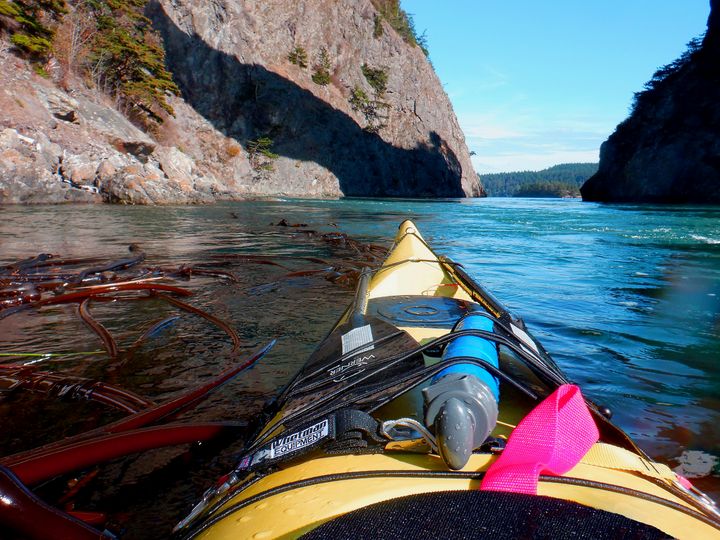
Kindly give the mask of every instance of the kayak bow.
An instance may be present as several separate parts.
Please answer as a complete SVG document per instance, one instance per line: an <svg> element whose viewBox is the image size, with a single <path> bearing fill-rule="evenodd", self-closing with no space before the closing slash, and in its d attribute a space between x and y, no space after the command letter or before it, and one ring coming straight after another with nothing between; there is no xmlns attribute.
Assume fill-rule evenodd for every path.
<svg viewBox="0 0 720 540"><path fill-rule="evenodd" d="M434 253L411 221L404 221L385 262L374 274L363 272L353 302L299 372L263 414L256 434L246 447L236 468L217 482L175 530L181 538L345 538L410 536L418 538L515 537L557 537L720 538L720 515L711 501L665 465L651 461L609 418L609 411L583 398L520 320L466 273L461 265Z"/></svg>

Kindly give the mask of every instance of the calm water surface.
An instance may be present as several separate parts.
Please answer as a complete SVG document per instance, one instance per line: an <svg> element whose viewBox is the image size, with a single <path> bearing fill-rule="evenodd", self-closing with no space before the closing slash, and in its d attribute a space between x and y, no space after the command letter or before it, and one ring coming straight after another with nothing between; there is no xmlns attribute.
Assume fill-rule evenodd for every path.
<svg viewBox="0 0 720 540"><path fill-rule="evenodd" d="M459 262L512 310L522 316L571 379L579 383L590 398L613 409L615 421L653 456L675 466L688 459L688 451L699 451L708 464L696 483L717 497L720 492L720 276L720 208L589 204L570 200L486 199L455 201L389 201L367 200L246 202L204 207L151 208L110 206L0 207L0 264L44 252L68 256L125 257L130 242L141 244L151 265L193 264L220 253L249 253L282 256L282 263L293 270L318 268L299 257L312 256L335 260L349 256L289 228L269 226L281 218L323 231L339 229L359 239L388 245L401 219L412 218L435 249ZM285 279L286 268L246 264L233 267L241 282L233 285L209 278L193 278L188 284L197 294L190 302L234 323L248 350L277 336L279 344L263 362L215 394L189 417L202 420L248 420L291 377L351 299L352 291L314 276ZM180 455L173 449L114 464L99 473L93 494L85 496L83 508L117 509L127 537L144 537L176 522L213 479L228 468L240 443L208 456ZM147 342L127 365L116 367L103 355L63 357L42 361L43 368L107 380L160 401L228 366L229 343L221 332L190 316L183 316L171 329ZM24 393L0 400L0 453L27 448L94 425L103 419L102 412L86 405L53 403ZM0 322L0 352L62 352L102 350L99 343L68 306L12 316ZM93 312L126 347L152 322L174 311L162 303L151 301L93 305Z"/></svg>

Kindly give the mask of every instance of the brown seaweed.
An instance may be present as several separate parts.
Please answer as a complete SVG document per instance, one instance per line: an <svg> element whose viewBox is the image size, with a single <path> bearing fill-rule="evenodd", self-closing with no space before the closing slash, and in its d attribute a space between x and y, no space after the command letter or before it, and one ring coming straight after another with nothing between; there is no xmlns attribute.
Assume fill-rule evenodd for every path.
<svg viewBox="0 0 720 540"><path fill-rule="evenodd" d="M141 346L141 344L151 336L155 334L160 330L179 318L178 316L169 316L171 317L166 317L154 323L139 337L135 341L127 350L125 354L129 357Z"/></svg>
<svg viewBox="0 0 720 540"><path fill-rule="evenodd" d="M286 269L291 269L285 265L271 260L266 256L260 256L244 254L214 254L210 258L224 260L231 260L236 263L245 263L265 265L276 266Z"/></svg>
<svg viewBox="0 0 720 540"><path fill-rule="evenodd" d="M136 394L105 383L84 378L59 374L36 370L32 367L11 364L0 366L0 387L5 393L17 391L21 389L57 397L78 400L90 400L99 402L112 407L126 413L134 414L155 404Z"/></svg>
<svg viewBox="0 0 720 540"><path fill-rule="evenodd" d="M288 227L295 228L306 227L309 225L302 223L295 223L293 224L287 221L287 219L283 218L277 223L271 223L271 226L277 226Z"/></svg>
<svg viewBox="0 0 720 540"><path fill-rule="evenodd" d="M233 274L229 272L210 270L196 266L181 266L180 268L174 269L168 269L164 268L159 270L166 276L190 278L193 275L198 275L224 278L236 283L240 280Z"/></svg>
<svg viewBox="0 0 720 540"><path fill-rule="evenodd" d="M52 459L59 452L71 451L68 457L72 457L72 450L87 441L99 440L109 434L125 433L142 428L152 423L170 419L198 404L213 391L243 371L251 367L262 358L275 344L275 340L256 350L248 357L227 369L209 381L187 391L170 401L152 406L145 410L92 430L29 450L0 458L0 465L8 467L17 472L21 466L27 475L32 475L32 481L28 476L22 479L31 484L35 481L42 481L54 475L38 470L38 465L54 468L58 466ZM73 466L59 472L69 472Z"/></svg>
<svg viewBox="0 0 720 540"><path fill-rule="evenodd" d="M236 353L242 343L236 331L226 322L200 309L169 296L162 294L157 294L156 296L184 310L202 317L216 325L226 333L231 339L233 343L232 353Z"/></svg>
<svg viewBox="0 0 720 540"><path fill-rule="evenodd" d="M153 292L158 291L169 292L181 296L190 296L194 293L190 291L176 286L153 283L130 283L111 284L99 286L64 294L54 297L44 299L1 311L0 312L0 320L21 310L65 303L78 302L90 297L123 291L149 291Z"/></svg>
<svg viewBox="0 0 720 540"><path fill-rule="evenodd" d="M118 354L118 349L117 344L111 334L104 326L93 318L90 313L88 307L91 298L85 298L78 306L78 313L83 322L100 337L110 357L115 358Z"/></svg>
<svg viewBox="0 0 720 540"><path fill-rule="evenodd" d="M12 272L23 272L49 259L53 258L53 254L39 254L37 256L22 260L3 267L3 269L8 270Z"/></svg>
<svg viewBox="0 0 720 540"><path fill-rule="evenodd" d="M88 276L92 274L97 274L110 271L125 269L137 265L145 259L145 253L142 252L135 257L113 261L101 266L89 268L79 273L76 279L80 282Z"/></svg>

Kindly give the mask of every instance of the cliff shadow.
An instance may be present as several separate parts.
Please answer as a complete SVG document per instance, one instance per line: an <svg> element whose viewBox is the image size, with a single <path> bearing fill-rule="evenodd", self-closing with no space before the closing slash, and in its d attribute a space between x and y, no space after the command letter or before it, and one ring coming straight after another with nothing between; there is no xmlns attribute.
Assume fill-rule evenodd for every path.
<svg viewBox="0 0 720 540"><path fill-rule="evenodd" d="M235 139L247 149L248 142L265 136L273 140L272 152L297 160L315 162L332 172L339 180L340 190L348 196L445 197L464 197L461 183L462 169L457 157L436 132L429 133L428 142L411 149L402 149L386 142L378 134L365 131L351 117L289 80L259 65L242 63L234 56L211 47L197 34L189 35L178 27L158 2L151 2L146 12L165 41L166 63L186 102L224 134Z"/></svg>

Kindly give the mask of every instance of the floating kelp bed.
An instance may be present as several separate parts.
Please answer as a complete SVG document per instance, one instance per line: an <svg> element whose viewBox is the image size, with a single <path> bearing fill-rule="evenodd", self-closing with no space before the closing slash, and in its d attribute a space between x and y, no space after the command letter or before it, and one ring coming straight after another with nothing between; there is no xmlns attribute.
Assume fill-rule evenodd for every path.
<svg viewBox="0 0 720 540"><path fill-rule="evenodd" d="M59 535L83 537L89 525L121 535L126 527L138 534L126 504L144 492L161 490L164 482L186 473L198 450L188 451L188 444L204 441L205 458L225 452L241 439L246 422L212 409L213 397L202 412L193 411L210 393L260 360L275 342L257 343L254 335L206 306L222 295L246 296L248 300L283 287L308 288L308 281L323 280L351 290L363 268L378 266L388 251L384 247L361 242L339 232L319 232L283 220L277 225L288 227L287 233L301 242L317 246L333 257L240 253L211 253L205 260L178 266L154 266L138 244L129 246L129 256L113 260L97 257L69 258L44 253L0 266L0 418L5 436L0 445L0 492L21 504L25 512L0 509L0 528L13 527L40 534L51 529ZM87 342L80 328L85 327L97 344L88 350L72 350L72 345ZM193 333L182 333L177 327L194 323ZM214 475L206 470L201 482L208 483ZM255 398L258 402L267 394L259 390ZM65 511L58 515L46 503ZM57 342L69 345L55 351ZM178 379L188 383L179 389ZM164 537L169 529L155 533Z"/></svg>

